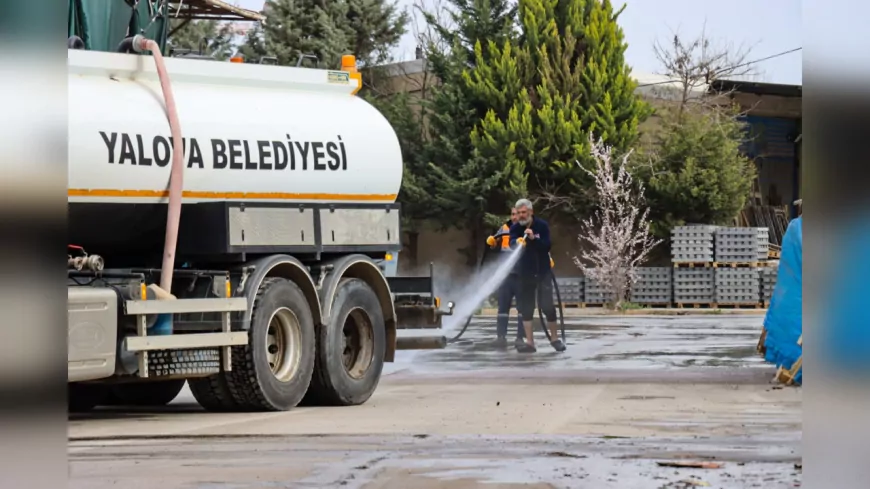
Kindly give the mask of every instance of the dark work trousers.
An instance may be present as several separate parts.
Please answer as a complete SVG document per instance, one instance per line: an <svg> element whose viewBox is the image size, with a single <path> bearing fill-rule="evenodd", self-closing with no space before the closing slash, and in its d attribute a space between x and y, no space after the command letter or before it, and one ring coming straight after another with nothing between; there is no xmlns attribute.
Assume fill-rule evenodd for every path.
<svg viewBox="0 0 870 489"><path fill-rule="evenodd" d="M497 333L498 337L506 337L512 301L515 297L519 305L519 280L517 274L511 274L503 283L499 289L498 298ZM523 338L524 336L522 321L518 313L517 322L518 338Z"/></svg>
<svg viewBox="0 0 870 489"><path fill-rule="evenodd" d="M548 323L557 321L557 317L554 302L554 293L551 275L547 273L542 276L524 276L519 278L519 287L518 308L521 320L534 321L536 307L536 303L542 311Z"/></svg>

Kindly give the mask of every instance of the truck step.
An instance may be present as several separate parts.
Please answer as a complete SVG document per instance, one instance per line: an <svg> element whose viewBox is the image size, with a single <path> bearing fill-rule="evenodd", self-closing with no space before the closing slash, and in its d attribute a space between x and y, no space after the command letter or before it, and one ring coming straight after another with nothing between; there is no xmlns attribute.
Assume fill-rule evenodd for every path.
<svg viewBox="0 0 870 489"><path fill-rule="evenodd" d="M188 378L192 376L206 376L218 373L220 369L220 348L204 348L202 349L167 350L152 351L148 353L148 369L149 377L157 377L166 379L173 378Z"/></svg>

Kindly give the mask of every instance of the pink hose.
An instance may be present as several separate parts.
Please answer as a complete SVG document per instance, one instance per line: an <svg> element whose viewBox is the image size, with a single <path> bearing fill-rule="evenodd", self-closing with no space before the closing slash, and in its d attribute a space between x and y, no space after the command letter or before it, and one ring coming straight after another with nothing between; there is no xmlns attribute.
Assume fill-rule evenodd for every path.
<svg viewBox="0 0 870 489"><path fill-rule="evenodd" d="M133 40L134 48L138 51L150 51L154 59L165 102L173 144L172 162L169 185L169 200L160 286L165 291L171 293L173 274L182 200L183 180L183 153L184 149L179 120L169 78L159 45L154 41L137 35Z"/></svg>

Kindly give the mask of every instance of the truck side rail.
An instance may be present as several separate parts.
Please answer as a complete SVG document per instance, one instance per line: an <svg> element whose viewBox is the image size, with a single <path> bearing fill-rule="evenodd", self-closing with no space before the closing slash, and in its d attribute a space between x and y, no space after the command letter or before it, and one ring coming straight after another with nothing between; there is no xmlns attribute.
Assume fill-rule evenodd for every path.
<svg viewBox="0 0 870 489"><path fill-rule="evenodd" d="M211 298L164 300L125 300L125 315L181 314L190 313L234 312L247 310L247 300L243 297L236 298Z"/></svg>
<svg viewBox="0 0 870 489"><path fill-rule="evenodd" d="M126 338L124 344L126 350L137 353L138 361L138 376L145 378L149 377L148 352L155 350L212 347L221 347L223 370L229 372L232 368L230 350L232 346L247 344L248 336L247 332L231 332L231 312L246 311L248 306L247 299L243 297L231 298L223 298L147 300L127 300L124 304L126 315L137 316L137 335ZM198 313L200 312L217 312L222 314L222 331L218 333L147 336L146 315Z"/></svg>

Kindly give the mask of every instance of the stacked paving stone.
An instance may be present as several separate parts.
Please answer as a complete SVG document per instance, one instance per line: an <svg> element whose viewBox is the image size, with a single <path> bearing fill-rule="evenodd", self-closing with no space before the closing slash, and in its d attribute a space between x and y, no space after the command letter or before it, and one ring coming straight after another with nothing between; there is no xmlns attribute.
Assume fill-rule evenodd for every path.
<svg viewBox="0 0 870 489"><path fill-rule="evenodd" d="M671 243L672 259L673 263L693 263L712 262L714 258L714 237L716 226L680 226L672 229Z"/></svg>
<svg viewBox="0 0 870 489"><path fill-rule="evenodd" d="M630 295L630 301L639 304L670 304L672 301L672 273L673 269L669 267L643 267L636 269L638 281L631 286Z"/></svg>
<svg viewBox="0 0 870 489"><path fill-rule="evenodd" d="M673 288L674 302L680 304L712 304L715 300L715 293L714 268L674 268L673 273Z"/></svg>
<svg viewBox="0 0 870 489"><path fill-rule="evenodd" d="M559 294L558 298L554 290L554 302L560 297L564 305L576 304L580 304L584 302L584 283L585 279L582 277L556 278Z"/></svg>
<svg viewBox="0 0 870 489"><path fill-rule="evenodd" d="M615 299L613 292L609 291L607 286L601 284L593 278L586 276L584 283L584 302L587 304L599 304L612 303Z"/></svg>
<svg viewBox="0 0 870 489"><path fill-rule="evenodd" d="M757 262L759 254L758 233L756 228L718 228L715 233L715 262Z"/></svg>
<svg viewBox="0 0 870 489"><path fill-rule="evenodd" d="M768 260L770 247L769 236L769 228L765 227L755 228L757 232L757 241L758 245L757 249L758 253L757 258L759 261L763 261Z"/></svg>
<svg viewBox="0 0 870 489"><path fill-rule="evenodd" d="M716 302L720 304L758 304L760 295L760 270L757 268L717 268L715 271L715 279L716 291L715 289Z"/></svg>
<svg viewBox="0 0 870 489"><path fill-rule="evenodd" d="M764 267L760 269L761 295L762 301L766 302L770 301L777 281L779 260L769 262L771 266Z"/></svg>

